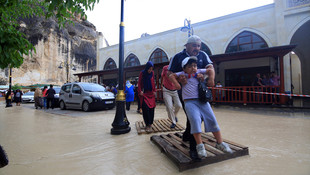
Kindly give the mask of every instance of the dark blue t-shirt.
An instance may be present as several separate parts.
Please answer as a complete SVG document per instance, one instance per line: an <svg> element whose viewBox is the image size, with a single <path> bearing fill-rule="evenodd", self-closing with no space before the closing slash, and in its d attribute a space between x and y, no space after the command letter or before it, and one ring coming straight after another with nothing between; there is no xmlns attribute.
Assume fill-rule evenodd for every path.
<svg viewBox="0 0 310 175"><path fill-rule="evenodd" d="M56 93L54 89L53 88L49 88L47 91L47 98L54 98L54 96Z"/></svg>
<svg viewBox="0 0 310 175"><path fill-rule="evenodd" d="M182 65L182 61L187 57L189 57L189 56L186 51L186 49L183 50L183 51L175 55L172 59L169 64L168 70L174 72L179 72L183 71ZM200 51L196 57L197 57L197 68L200 69L205 68L208 64L212 64L212 62L209 57L204 51Z"/></svg>

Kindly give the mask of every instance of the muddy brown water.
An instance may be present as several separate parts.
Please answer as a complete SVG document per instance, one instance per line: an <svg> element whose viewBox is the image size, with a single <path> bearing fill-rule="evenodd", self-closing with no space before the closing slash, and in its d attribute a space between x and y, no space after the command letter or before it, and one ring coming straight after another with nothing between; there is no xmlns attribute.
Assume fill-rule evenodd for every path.
<svg viewBox="0 0 310 175"><path fill-rule="evenodd" d="M0 169L0 175L94 175L109 174L136 175L143 174L166 175L177 174L244 175L310 175L310 114L303 112L291 112L271 111L262 109L229 108L213 107L216 116L220 126L223 138L248 146L250 155L237 158L185 171L180 173L177 167L155 144L150 141L151 134L138 135L134 123L143 119L136 111L136 105L131 105L131 111L125 111L130 122L131 132L121 135L111 135L110 131L115 115L115 109L109 110L90 112L71 110L62 111L58 109L51 110L35 110L32 104L25 104L6 109L1 101L0 108L0 143L7 152L10 162L8 166ZM155 110L155 119L168 117L164 105L158 105ZM186 121L184 112L182 110L178 116L180 124L184 126Z"/></svg>

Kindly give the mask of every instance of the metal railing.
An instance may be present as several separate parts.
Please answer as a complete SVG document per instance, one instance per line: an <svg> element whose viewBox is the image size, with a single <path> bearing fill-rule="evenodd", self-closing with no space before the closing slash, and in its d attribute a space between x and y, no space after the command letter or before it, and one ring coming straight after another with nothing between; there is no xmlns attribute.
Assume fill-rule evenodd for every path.
<svg viewBox="0 0 310 175"><path fill-rule="evenodd" d="M280 96L274 93L279 93L279 86L238 86L236 87L228 87L216 88L212 88L213 100L215 102L237 103L241 103L246 104L251 103L272 104L280 104Z"/></svg>
<svg viewBox="0 0 310 175"><path fill-rule="evenodd" d="M285 104L289 98L284 96L285 100L281 103L279 98L284 98L280 96L276 93L279 93L279 86L233 86L235 87L230 87L212 88L213 102L226 103L236 103L251 104L249 103L257 104ZM163 101L162 89L157 89L156 97L156 101L160 102Z"/></svg>

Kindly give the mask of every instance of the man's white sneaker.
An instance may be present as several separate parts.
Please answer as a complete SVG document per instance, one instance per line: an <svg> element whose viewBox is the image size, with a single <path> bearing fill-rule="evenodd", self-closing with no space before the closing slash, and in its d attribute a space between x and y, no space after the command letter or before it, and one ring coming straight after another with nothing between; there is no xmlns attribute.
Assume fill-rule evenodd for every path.
<svg viewBox="0 0 310 175"><path fill-rule="evenodd" d="M218 149L219 149L224 152L229 153L233 153L233 152L227 143L223 142L219 144L217 142L215 147Z"/></svg>

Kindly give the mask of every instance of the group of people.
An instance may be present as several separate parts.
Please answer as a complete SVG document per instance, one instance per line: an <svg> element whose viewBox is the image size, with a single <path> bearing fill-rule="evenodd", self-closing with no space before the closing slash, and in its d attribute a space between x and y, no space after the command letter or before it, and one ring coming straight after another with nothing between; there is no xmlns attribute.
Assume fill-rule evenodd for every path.
<svg viewBox="0 0 310 175"><path fill-rule="evenodd" d="M140 101L138 96L136 96L137 86L136 84L131 84L133 83L129 80L127 80L126 83L124 92L125 94L126 106L126 110L129 111L131 106L131 104L135 99L136 97L138 104L137 112L142 114L142 110L140 106ZM113 86L106 86L104 83L103 85L106 89L106 90L111 92L115 94L113 95L117 95L117 90L118 84L116 87L112 85Z"/></svg>
<svg viewBox="0 0 310 175"><path fill-rule="evenodd" d="M104 84L101 85L106 88L107 91L112 92L115 96L117 93L117 89L118 85L114 86L115 85L109 85L111 86Z"/></svg>
<svg viewBox="0 0 310 175"><path fill-rule="evenodd" d="M217 141L216 146L219 149L225 152L232 153L232 151L227 143L223 142L221 135L220 129L215 116L209 103L208 102L204 103L199 101L198 90L198 86L199 80L201 80L208 76L207 85L214 87L214 82L215 74L212 62L206 53L200 50L201 46L201 40L198 36L194 35L189 37L183 51L175 55L170 61L168 66L163 67L162 76L162 87L164 100L168 114L168 117L172 120L171 128L174 128L178 121L177 116L179 110L183 107L187 118L186 130L183 134L183 141L189 141L190 145L190 155L193 160L198 161L207 156L207 153L201 138L202 129L200 124L204 121L205 132L212 132ZM145 64L145 69L140 72L137 91L138 91L142 108L143 118L146 125L145 132L151 132L154 119L155 109L156 105L155 100L155 95L156 91L154 77L154 64L150 61Z"/></svg>
<svg viewBox="0 0 310 175"><path fill-rule="evenodd" d="M265 74L263 74L262 77L260 73L257 73L255 78L252 84L254 86L279 86L280 78L275 72L271 72L271 73L267 75Z"/></svg>
<svg viewBox="0 0 310 175"><path fill-rule="evenodd" d="M54 96L56 93L57 92L53 89L53 85L50 85L50 88L49 88L46 86L42 89L38 87L36 89L34 95L35 107L37 110L40 106L41 110L42 108L47 109L51 108L54 109Z"/></svg>
<svg viewBox="0 0 310 175"><path fill-rule="evenodd" d="M12 103L13 101L16 102L16 106L20 106L21 102L22 102L22 98L23 92L19 89L18 89L15 91L8 90L5 96L6 103L6 107L12 107Z"/></svg>
<svg viewBox="0 0 310 175"><path fill-rule="evenodd" d="M42 89L38 87L35 89L34 96L34 104L36 109L41 108L49 109L50 106L53 110L54 108L54 96L56 93L54 89L53 90L53 85L50 85L50 89L46 86ZM8 90L5 96L6 103L6 107L12 107L12 104L13 98L16 103L16 106L20 106L22 99L23 92L20 90L18 89L15 91Z"/></svg>

